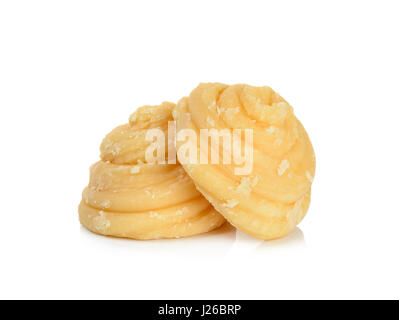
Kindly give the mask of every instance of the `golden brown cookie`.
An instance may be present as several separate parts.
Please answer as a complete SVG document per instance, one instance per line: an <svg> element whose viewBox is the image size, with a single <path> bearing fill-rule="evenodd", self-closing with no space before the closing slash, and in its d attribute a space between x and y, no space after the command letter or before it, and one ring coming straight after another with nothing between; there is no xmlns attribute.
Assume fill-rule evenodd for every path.
<svg viewBox="0 0 399 320"><path fill-rule="evenodd" d="M196 189L191 180L179 164L169 164L147 163L145 159L145 153L151 142L146 140L146 133L148 129L159 129L166 133L168 122L173 120L171 112L175 105L171 103L164 103L159 106L143 106L130 116L129 123L116 128L106 136L101 145L101 160L93 165L90 170L90 181L88 187L84 189L79 209L79 215L82 225L93 232L104 235L141 239L178 238L208 232L222 225L225 220ZM164 152L168 155L168 147Z"/></svg>
<svg viewBox="0 0 399 320"><path fill-rule="evenodd" d="M177 130L192 129L200 137L200 129L228 129L233 137L234 129L239 130L249 129L252 133L253 161L248 170L240 170L240 165L231 160L231 164L224 164L222 160L224 155L221 147L217 151L219 158L219 164L185 163L178 151L179 159L199 190L228 221L239 229L258 238L271 239L282 237L291 231L303 219L309 206L311 186L315 170L315 158L313 148L305 129L295 116L292 107L281 97L269 87L256 87L245 85L228 85L217 83L206 83L198 86L189 96L180 100L173 115L177 122ZM243 147L245 141L243 131L239 140ZM178 140L177 145L178 149L187 142ZM209 138L209 151L212 148Z"/></svg>

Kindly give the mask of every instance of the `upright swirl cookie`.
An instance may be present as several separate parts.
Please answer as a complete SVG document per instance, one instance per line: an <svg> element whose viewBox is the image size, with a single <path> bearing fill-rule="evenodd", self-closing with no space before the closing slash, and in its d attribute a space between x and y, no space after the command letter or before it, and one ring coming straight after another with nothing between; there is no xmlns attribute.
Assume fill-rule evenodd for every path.
<svg viewBox="0 0 399 320"><path fill-rule="evenodd" d="M143 106L130 116L129 123L116 128L106 136L101 145L101 160L91 166L89 186L84 189L81 202L79 206L79 215L82 225L93 232L104 235L141 239L178 238L208 232L222 225L225 220L196 189L193 183L179 164L165 164L147 163L145 159L145 152L151 142L145 139L147 130L157 128L162 130L166 135L168 121L172 121L172 109L176 106L171 103L164 103L159 106Z"/></svg>
<svg viewBox="0 0 399 320"><path fill-rule="evenodd" d="M281 97L269 87L255 87L241 84L230 86L218 83L199 84L189 96L180 100L173 115L177 122L177 130L192 129L200 136L200 129L226 129L233 133L234 129L250 129L253 135L253 159L250 172L238 174L236 169L240 166L234 163L224 164L221 159L218 164L190 163L181 160L181 153L178 152L179 159L199 190L230 223L244 232L262 239L272 239L281 237L289 233L305 217L310 201L311 186L315 170L315 158L313 148L305 129L295 116L292 107ZM186 142L177 140L178 149ZM239 141L243 145L245 141L243 133ZM222 159L222 147L217 151Z"/></svg>

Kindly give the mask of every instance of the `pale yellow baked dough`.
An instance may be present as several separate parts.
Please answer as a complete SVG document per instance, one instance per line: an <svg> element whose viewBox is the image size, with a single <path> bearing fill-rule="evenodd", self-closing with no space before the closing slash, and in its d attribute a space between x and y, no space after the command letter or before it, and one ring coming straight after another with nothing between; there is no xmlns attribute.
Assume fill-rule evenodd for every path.
<svg viewBox="0 0 399 320"><path fill-rule="evenodd" d="M79 215L82 225L93 232L104 235L137 239L152 239L185 237L210 231L222 225L225 220L196 189L192 181L179 164L151 164L145 162L145 151L151 142L145 140L146 129L159 128L166 133L168 121L172 121L172 111L175 105L171 103L164 103L159 106L143 106L130 116L129 123L116 128L106 136L101 145L101 160L93 165L90 170L90 181L88 187L84 189L81 202L79 206Z"/></svg>
<svg viewBox="0 0 399 320"><path fill-rule="evenodd" d="M313 148L305 129L294 115L292 108L287 102L269 87L255 87L241 84L230 86L218 83L206 83L198 86L189 96L180 100L173 115L177 121L177 130L190 128L196 131L199 137L199 130L204 128L229 129L253 128L253 138L254 154L253 171L247 176L236 175L234 170L237 166L233 164L184 164L185 169L201 192L230 223L239 229L253 236L264 239L272 239L281 237L287 234L303 219L309 206L311 186L315 171L315 158ZM185 142L177 141L178 148Z"/></svg>

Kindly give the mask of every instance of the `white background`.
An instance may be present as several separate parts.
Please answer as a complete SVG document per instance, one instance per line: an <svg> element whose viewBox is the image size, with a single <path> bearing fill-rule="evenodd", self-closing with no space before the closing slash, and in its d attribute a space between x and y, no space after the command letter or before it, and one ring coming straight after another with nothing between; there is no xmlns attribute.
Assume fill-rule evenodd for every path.
<svg viewBox="0 0 399 320"><path fill-rule="evenodd" d="M0 298L131 298L140 299L223 298L228 299L311 298L399 298L399 245L398 178L399 52L398 37L399 25L397 1L147 1L15 1L0 1L0 114L1 145L0 288ZM98 160L100 141L112 128L127 121L128 117L138 106L177 100L191 91L198 83L212 81L271 86L290 102L309 133L316 152L317 166L310 209L305 219L289 237L277 241L265 242L248 237L227 226L216 232L186 239L141 242L94 236L79 225L77 208L83 189L88 182L89 165Z"/></svg>

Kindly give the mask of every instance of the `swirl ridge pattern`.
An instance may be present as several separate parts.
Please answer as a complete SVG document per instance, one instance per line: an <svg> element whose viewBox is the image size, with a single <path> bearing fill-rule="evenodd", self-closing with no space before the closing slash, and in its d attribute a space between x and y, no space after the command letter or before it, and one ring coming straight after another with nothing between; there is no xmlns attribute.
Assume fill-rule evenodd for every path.
<svg viewBox="0 0 399 320"><path fill-rule="evenodd" d="M158 106L143 106L130 116L129 123L117 127L104 138L100 148L101 160L91 166L89 185L84 189L79 207L79 217L83 226L95 233L112 236L139 239L177 238L208 232L222 225L225 220L196 189L193 183L180 164L159 164L145 163L145 150L151 143L145 139L147 130L155 128L160 129L166 134L168 122L173 120L172 112L176 104L165 102Z"/></svg>
<svg viewBox="0 0 399 320"><path fill-rule="evenodd" d="M178 102L174 116L177 121L177 130L190 128L200 134L200 129L251 129L253 134L253 168L251 174L244 176L235 175L235 164L183 164L184 168L193 180L197 188L230 223L239 229L253 236L264 239L272 239L281 237L289 233L304 217L308 209L310 201L311 186L315 172L315 159L313 147L304 128L293 112L293 108L278 94L269 87L256 87L240 84L231 86L219 83L203 83L193 90L189 96L183 98ZM183 143L178 141L178 148ZM220 160L222 155L220 150Z"/></svg>

